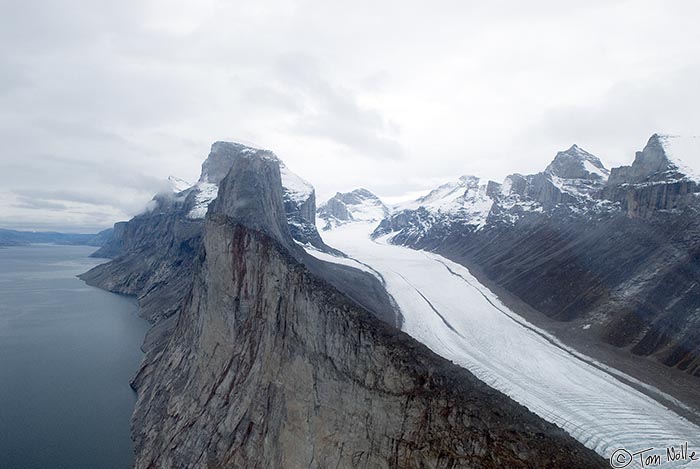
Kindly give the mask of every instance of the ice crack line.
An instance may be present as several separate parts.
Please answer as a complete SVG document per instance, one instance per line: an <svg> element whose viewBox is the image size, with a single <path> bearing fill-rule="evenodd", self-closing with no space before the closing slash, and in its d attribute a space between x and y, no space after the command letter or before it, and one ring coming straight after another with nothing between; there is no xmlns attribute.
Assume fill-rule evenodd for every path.
<svg viewBox="0 0 700 469"><path fill-rule="evenodd" d="M410 282L401 274L395 271L393 272L399 276L412 288L417 292L428 305L443 322L449 329L460 337L466 340L466 338L449 323L436 308L421 291Z"/></svg>

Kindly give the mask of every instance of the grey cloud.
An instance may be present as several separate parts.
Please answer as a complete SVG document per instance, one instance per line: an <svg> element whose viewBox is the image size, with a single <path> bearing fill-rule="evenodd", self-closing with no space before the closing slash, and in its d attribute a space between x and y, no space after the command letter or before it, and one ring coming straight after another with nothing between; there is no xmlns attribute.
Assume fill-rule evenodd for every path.
<svg viewBox="0 0 700 469"><path fill-rule="evenodd" d="M55 202L41 198L34 198L27 196L17 196L18 203L13 204L14 207L19 208L37 210L35 209L43 210L41 209L58 210L64 210L68 209L68 206L64 204Z"/></svg>
<svg viewBox="0 0 700 469"><path fill-rule="evenodd" d="M293 130L332 140L354 150L360 155L368 155L375 158L401 158L404 152L398 141L388 135L396 133L396 125L389 123L378 111L362 107L349 90L333 86L325 79L316 62L305 55L292 55L280 59L277 65L278 73L294 91L298 101L307 109L297 119Z"/></svg>
<svg viewBox="0 0 700 469"><path fill-rule="evenodd" d="M648 138L655 132L694 135L700 132L700 118L696 110L700 108L700 94L695 83L700 82L700 65L665 71L653 80L644 82L628 81L615 84L599 101L551 109L534 128L528 130L528 134L537 138L560 141L562 146L567 142L577 142L596 150L609 166L629 164L636 150L641 150Z"/></svg>
<svg viewBox="0 0 700 469"><path fill-rule="evenodd" d="M358 0L348 9L333 2L273 0L264 4L215 0L205 2L38 0L0 2L0 202L0 225L97 227L142 211L168 174L194 180L213 140L233 139L256 142L275 151L324 195L362 185L391 196L424 188L469 172L498 180L509 172L540 171L557 151L575 142L600 155L608 165L627 162L653 131L698 134L700 31L695 24L700 7L695 1L679 0L672 8L653 0L595 0L575 5L554 0L473 2L447 0L438 6L423 2Z"/></svg>
<svg viewBox="0 0 700 469"><path fill-rule="evenodd" d="M109 194L103 194L90 191L56 190L36 189L26 189L22 190L16 190L12 192L17 195L19 200L47 201L45 202L54 201L80 203L86 204L111 206L116 208L122 205L122 201L119 198ZM61 204L64 209L65 205Z"/></svg>

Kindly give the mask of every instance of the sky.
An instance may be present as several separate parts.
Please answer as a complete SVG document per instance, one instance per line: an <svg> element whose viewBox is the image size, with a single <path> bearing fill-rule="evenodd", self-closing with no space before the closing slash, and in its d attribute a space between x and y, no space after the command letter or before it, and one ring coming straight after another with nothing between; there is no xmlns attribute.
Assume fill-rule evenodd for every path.
<svg viewBox="0 0 700 469"><path fill-rule="evenodd" d="M607 167L629 164L653 133L700 135L700 2L692 0L486 1L459 0L347 1L279 0L271 1L91 0L0 0L0 228L94 232L142 211L170 174L194 182L214 140L232 140L272 150L295 172L314 185L320 202L338 192L364 186L392 203L468 173L499 181L508 174L540 172L557 153L575 143L600 157Z"/></svg>

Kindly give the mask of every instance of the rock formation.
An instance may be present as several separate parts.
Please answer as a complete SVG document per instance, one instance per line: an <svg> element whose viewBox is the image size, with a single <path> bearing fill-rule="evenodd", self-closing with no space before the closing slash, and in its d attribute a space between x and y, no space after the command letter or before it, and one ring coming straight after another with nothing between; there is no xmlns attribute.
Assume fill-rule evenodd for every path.
<svg viewBox="0 0 700 469"><path fill-rule="evenodd" d="M141 314L149 320L158 322L172 316L188 290L192 275L192 263L201 246L203 219L209 206L216 197L220 184L236 160L245 155L255 155L277 159L271 152L228 142L215 142L202 166L201 177L195 185L182 190L182 184L173 184L173 190L178 192L162 193L155 196L148 210L129 221L115 224L111 239L92 256L113 258L112 262L100 265L80 277L86 282L114 292L137 296L141 307ZM286 217L291 227L294 238L300 242L311 244L322 250L330 250L322 241L315 227L315 193L310 185L283 166L285 186L283 190Z"/></svg>
<svg viewBox="0 0 700 469"><path fill-rule="evenodd" d="M228 176L221 182L217 198L206 215L202 246L194 262L194 279L180 307L177 323L164 346L150 349L133 384L139 395L132 424L136 450L136 467L368 467L437 467L605 467L604 461L559 430L474 378L470 373L447 362L377 316L373 303L363 305L328 282L321 261L311 261L292 239L286 220L278 160L251 153L236 160Z"/></svg>

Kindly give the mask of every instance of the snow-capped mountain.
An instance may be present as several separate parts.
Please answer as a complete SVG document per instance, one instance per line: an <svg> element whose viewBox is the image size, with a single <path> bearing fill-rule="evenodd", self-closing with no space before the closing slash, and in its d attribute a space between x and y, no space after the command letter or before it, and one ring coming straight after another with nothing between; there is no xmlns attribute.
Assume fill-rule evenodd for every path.
<svg viewBox="0 0 700 469"><path fill-rule="evenodd" d="M453 260L474 268L533 308L553 318L568 321L572 328L583 328L581 334L630 350L637 355L650 356L667 365L700 376L700 286L691 279L697 270L696 256L700 251L700 185L695 168L700 168L700 149L697 138L672 137L654 134L630 165L607 170L598 158L575 145L557 155L542 172L530 175L511 174L500 184L493 182L474 182L471 192L458 183L443 185L425 197L404 205L380 223L372 236L387 238L391 243L434 251Z"/></svg>
<svg viewBox="0 0 700 469"><path fill-rule="evenodd" d="M374 221L379 222L390 214L390 209L375 195L366 189L360 188L347 193L338 193L319 207L318 212L318 217L324 221L324 230L350 222L361 222Z"/></svg>
<svg viewBox="0 0 700 469"><path fill-rule="evenodd" d="M238 158L248 155L275 160L279 167L285 207L290 230L294 238L303 243L309 243L322 250L329 249L323 243L315 227L315 215L316 211L315 194L313 186L293 172L271 151L253 148L238 143L219 141L213 144L207 158L203 163L199 180L193 185L181 179L171 176L168 181L172 194L160 194L155 197L148 210L162 213L173 208L185 213L185 218L194 221L203 221L210 205L218 195L220 183Z"/></svg>
<svg viewBox="0 0 700 469"><path fill-rule="evenodd" d="M692 136L656 135L672 170L674 170L682 176L696 181L700 181L700 137Z"/></svg>
<svg viewBox="0 0 700 469"><path fill-rule="evenodd" d="M377 231L377 235L400 231L402 237L417 239L436 227L445 228L455 224L469 227L473 230L482 230L489 224L513 224L527 214L539 214L558 208L578 212L587 210L606 211L607 204L596 199L595 194L605 186L609 173L599 158L574 145L567 150L557 153L554 159L542 172L530 175L511 174L501 183L486 180L473 176L462 176L458 180L441 185L428 194L413 201L398 204L394 207L393 216L385 220Z"/></svg>
<svg viewBox="0 0 700 469"><path fill-rule="evenodd" d="M545 168L545 173L567 179L579 179L597 181L606 181L610 172L604 166L599 158L586 151L575 144L566 151L559 152L551 163Z"/></svg>
<svg viewBox="0 0 700 469"><path fill-rule="evenodd" d="M542 172L531 175L514 174L507 177L501 186L500 195L504 197L517 196L523 202L531 201L536 203L545 209L550 209L559 204L579 204L591 200L596 192L602 189L609 176L609 171L605 168L600 159L573 144L568 150L557 153L554 159Z"/></svg>
<svg viewBox="0 0 700 469"><path fill-rule="evenodd" d="M675 180L683 180L700 181L700 137L684 137L654 134L641 152L637 152L633 163L629 166L614 168L610 176L610 185L630 184L644 184L665 183Z"/></svg>
<svg viewBox="0 0 700 469"><path fill-rule="evenodd" d="M242 155L255 155L262 157L274 159L280 163L280 173L282 180L285 202L298 209L304 205L314 194L314 190L312 186L294 173L270 151L252 148L238 143L218 141L212 145L210 154L203 164L200 178L195 185L181 189L181 196L186 196L190 193L194 194L194 203L187 215L192 219L203 219L210 204L217 197L219 183L227 174L234 160Z"/></svg>

